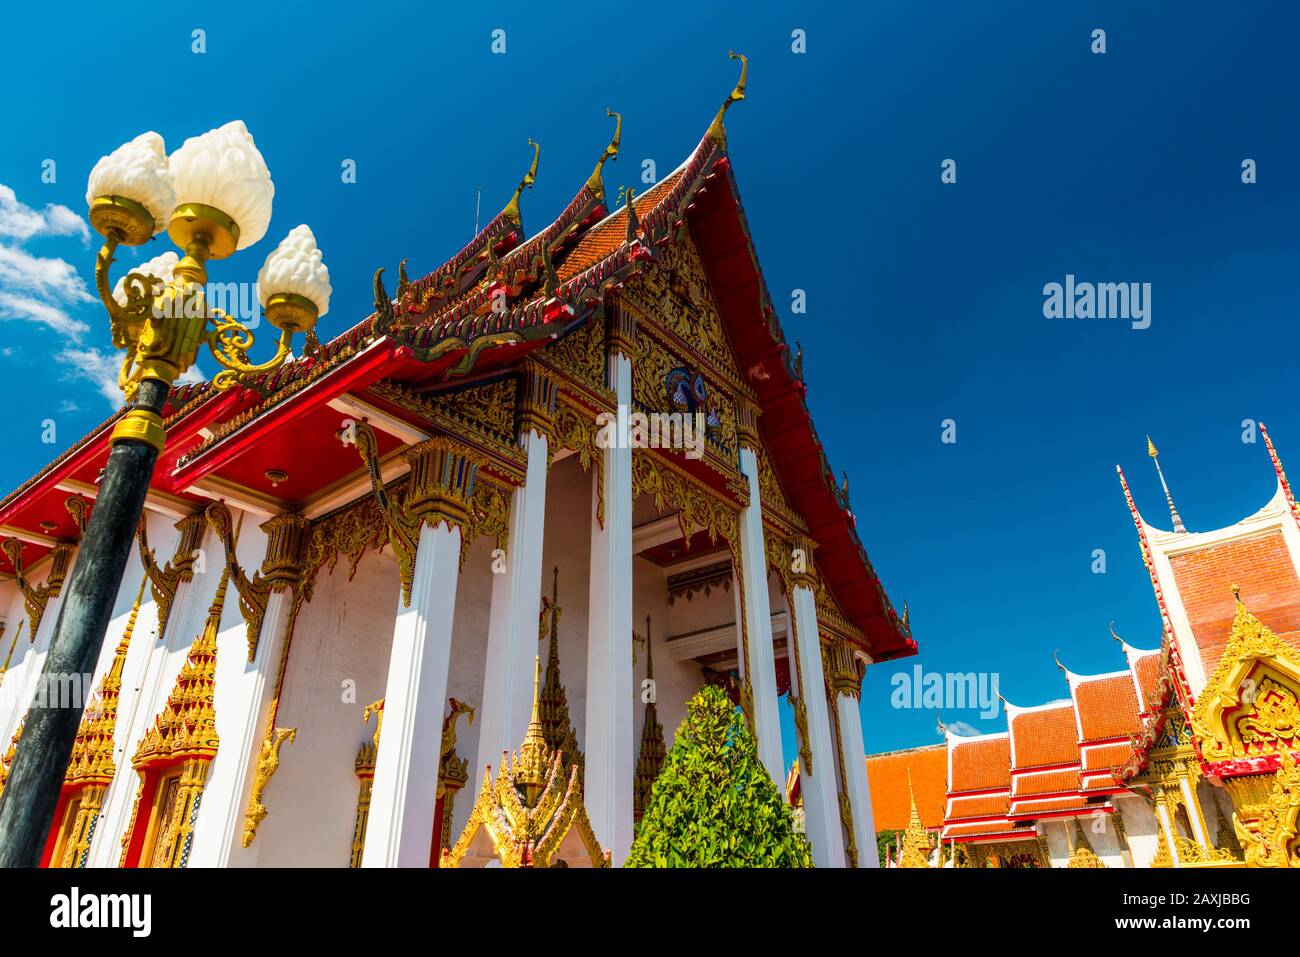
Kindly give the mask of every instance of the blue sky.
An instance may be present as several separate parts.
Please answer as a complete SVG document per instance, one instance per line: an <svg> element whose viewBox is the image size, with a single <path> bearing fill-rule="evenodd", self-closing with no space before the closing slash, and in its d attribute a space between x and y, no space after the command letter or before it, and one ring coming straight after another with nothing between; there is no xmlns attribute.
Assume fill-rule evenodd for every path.
<svg viewBox="0 0 1300 957"><path fill-rule="evenodd" d="M1143 440L1151 432L1188 528L1207 529L1237 521L1267 501L1274 481L1263 445L1241 442L1243 418L1266 421L1284 459L1300 471L1300 418L1291 399L1300 195L1294 5L1166 3L985 3L758 4L741 16L733 5L665 3L609 18L608 6L497 3L480 10L321 3L309 17L236 2L210 10L95 8L53 19L42 7L11 11L8 75L26 79L0 108L8 140L0 161L0 363L11 400L0 486L12 488L110 413L102 388L107 324L90 296L95 245L63 207L82 215L86 174L99 156L147 128L161 131L169 146L233 118L244 118L266 157L278 190L268 239L211 270L213 280L252 279L270 246L299 222L311 223L331 269L335 293L321 337L343 329L369 310L371 272L409 256L413 276L439 264L471 236L478 186L485 220L502 206L529 159L528 136L543 143L539 180L522 204L527 228L540 228L570 200L610 135L606 106L624 112L623 156L605 174L610 187L637 182L645 158L666 174L692 149L736 75L728 48L751 56L749 99L730 112L730 149L761 262L788 336L803 343L811 407L835 468L848 471L861 535L894 601L908 600L922 657L870 670L862 702L869 751L937 741L934 712L889 707L890 676L900 669L996 672L1007 699L1026 705L1066 694L1051 652L1084 674L1121 666L1107 623L1136 645L1155 646L1159 621L1113 466L1124 465L1140 508L1158 524L1166 513ZM1043 318L1043 284L1078 280L1151 283L1151 325ZM946 711L944 719L995 730L972 712ZM791 315L791 290L807 290L808 313ZM64 62L93 49L93 74ZM506 30L507 53L491 54L492 29ZM206 30L207 53L191 53L191 30ZM940 163L956 160L957 183L940 183ZM1242 184L1241 162L1256 160L1258 183ZM1095 28L1106 30L1106 54L1089 52ZM957 443L940 442L942 420L956 421ZM341 183L343 160L357 161L357 183ZM807 53L791 52L792 30L806 30ZM56 443L40 442L45 418L57 421ZM1107 574L1091 573L1096 548L1107 552ZM56 183L41 182L44 160L56 161Z"/></svg>

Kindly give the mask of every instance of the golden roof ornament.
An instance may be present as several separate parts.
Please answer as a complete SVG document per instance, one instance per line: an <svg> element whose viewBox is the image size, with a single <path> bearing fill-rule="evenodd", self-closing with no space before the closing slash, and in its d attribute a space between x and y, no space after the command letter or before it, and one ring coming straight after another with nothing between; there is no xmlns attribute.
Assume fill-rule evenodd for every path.
<svg viewBox="0 0 1300 957"><path fill-rule="evenodd" d="M725 113L731 105L744 99L747 81L747 59L745 55L729 51L728 58L741 60L742 64L740 77L736 85L721 106L708 130L707 135L714 140L720 149L726 149L726 132L724 122Z"/></svg>
<svg viewBox="0 0 1300 957"><path fill-rule="evenodd" d="M620 113L607 108L606 115L616 119L616 127L610 142L603 152L586 184L587 188L592 191L597 198L603 200L605 196L602 173L603 166L608 161L616 160L619 153L621 136L622 117Z"/></svg>
<svg viewBox="0 0 1300 957"><path fill-rule="evenodd" d="M518 225L522 224L519 202L522 191L526 188L531 188L535 182L540 153L540 146L529 137L528 145L534 149L534 156L529 169L517 187L511 199L503 211L502 216L511 220Z"/></svg>

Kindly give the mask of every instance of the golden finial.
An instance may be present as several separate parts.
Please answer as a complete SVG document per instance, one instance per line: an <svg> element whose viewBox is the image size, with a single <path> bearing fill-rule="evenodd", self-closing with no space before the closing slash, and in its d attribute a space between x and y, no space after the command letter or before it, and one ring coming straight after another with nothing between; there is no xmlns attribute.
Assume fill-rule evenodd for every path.
<svg viewBox="0 0 1300 957"><path fill-rule="evenodd" d="M719 109L707 133L721 149L726 149L726 133L724 123L724 116L729 107L734 103L744 99L747 80L747 59L745 55L729 51L729 58L741 60L742 64L741 74L738 82Z"/></svg>
<svg viewBox="0 0 1300 957"><path fill-rule="evenodd" d="M539 715L540 655L535 658L534 690L531 721L518 755L519 759L515 769L514 782L517 788L522 788L526 806L532 807L544 788L550 764L548 752Z"/></svg>
<svg viewBox="0 0 1300 957"><path fill-rule="evenodd" d="M518 225L522 224L519 202L522 191L526 188L531 188L535 182L540 153L540 145L529 137L528 145L534 149L534 155L530 168L518 185L510 201L505 208L502 215Z"/></svg>
<svg viewBox="0 0 1300 957"><path fill-rule="evenodd" d="M1109 632L1114 639L1122 645L1124 644L1124 640L1116 633L1114 626L1115 623L1112 619L1109 624Z"/></svg>
<svg viewBox="0 0 1300 957"><path fill-rule="evenodd" d="M1169 508L1173 525L1173 531L1177 533L1186 533L1186 529L1176 508L1158 460L1158 451L1148 434L1148 455L1153 459Z"/></svg>
<svg viewBox="0 0 1300 957"><path fill-rule="evenodd" d="M608 108L606 114L616 119L616 125L613 137L598 161L587 183L587 187L602 201L605 196L602 175L602 168L607 160L616 160L620 146L622 118L621 114Z"/></svg>
<svg viewBox="0 0 1300 957"><path fill-rule="evenodd" d="M1231 583L1230 588L1234 596L1235 602L1239 605L1243 604L1240 594L1240 586L1235 583Z"/></svg>
<svg viewBox="0 0 1300 957"><path fill-rule="evenodd" d="M1067 674L1069 673L1067 668L1061 663L1059 656L1059 648L1053 652L1054 661L1059 670Z"/></svg>

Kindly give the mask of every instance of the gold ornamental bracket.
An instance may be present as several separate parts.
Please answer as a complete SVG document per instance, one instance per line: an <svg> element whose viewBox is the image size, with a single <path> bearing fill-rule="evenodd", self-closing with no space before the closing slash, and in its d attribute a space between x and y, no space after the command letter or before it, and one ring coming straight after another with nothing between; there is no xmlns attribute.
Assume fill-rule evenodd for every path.
<svg viewBox="0 0 1300 957"><path fill-rule="evenodd" d="M144 569L157 610L157 637L160 641L165 634L175 596L180 583L193 581L194 568L207 527L207 519L204 512L199 512L181 519L174 525L180 534L174 549L173 557L161 568L157 563L155 553L148 543L147 517L142 514L137 534L137 542L140 560Z"/></svg>
<svg viewBox="0 0 1300 957"><path fill-rule="evenodd" d="M23 597L29 623L29 641L35 642L39 628L49 601L59 595L70 565L74 546L70 543L58 543L50 550L51 566L44 582L39 585L32 584L27 575L22 559L23 543L14 537L0 542L0 547L9 559L14 569L16 584Z"/></svg>
<svg viewBox="0 0 1300 957"><path fill-rule="evenodd" d="M239 563L236 552L236 537L232 528L232 517L229 508L223 502L213 502L205 510L206 520L223 544L228 572L239 596L240 611L246 625L249 663L255 660L270 594L288 589L294 592L294 615L303 600L310 600L311 582L303 575L303 558L310 525L300 513L288 512L275 516L260 526L267 535L266 554L260 570L250 578Z"/></svg>

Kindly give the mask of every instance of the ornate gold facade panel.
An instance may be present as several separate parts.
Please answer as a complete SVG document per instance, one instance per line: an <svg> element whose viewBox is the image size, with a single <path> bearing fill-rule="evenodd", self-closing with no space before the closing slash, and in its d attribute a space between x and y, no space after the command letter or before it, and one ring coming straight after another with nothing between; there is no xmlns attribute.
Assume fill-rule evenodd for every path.
<svg viewBox="0 0 1300 957"><path fill-rule="evenodd" d="M545 363L558 372L567 381L594 395L604 398L612 404L613 398L607 384L606 361L607 344L604 323L599 316L592 316L578 328L552 343L535 354L537 361Z"/></svg>
<svg viewBox="0 0 1300 957"><path fill-rule="evenodd" d="M1196 702L1191 721L1205 760L1216 761L1277 755L1300 747L1300 653L1259 621L1247 608L1238 595L1231 633L1218 665Z"/></svg>
<svg viewBox="0 0 1300 957"><path fill-rule="evenodd" d="M844 694L855 698L860 697L864 666L855 653L855 648L851 643L842 639L821 642L824 673L831 704L835 706L835 698Z"/></svg>
<svg viewBox="0 0 1300 957"><path fill-rule="evenodd" d="M648 449L633 449L633 496L646 495L652 498L656 509L660 514L676 511L680 530L687 543L697 527L708 532L711 543L715 543L720 535L733 543L738 539L739 510L746 502L734 502L689 473Z"/></svg>
<svg viewBox="0 0 1300 957"><path fill-rule="evenodd" d="M361 867L373 786L373 781L381 732L385 699L381 699L367 706L363 712L363 722L368 724L372 714L376 716L376 727L373 736L361 745L354 764L355 772L359 782L359 791L351 852L350 867L357 868Z"/></svg>
<svg viewBox="0 0 1300 957"><path fill-rule="evenodd" d="M431 397L417 395L399 384L386 381L371 386L368 391L375 397L406 411L425 422L483 453L492 469L517 484L522 483L527 457L517 442L516 421L519 393L515 377L506 378Z"/></svg>
<svg viewBox="0 0 1300 957"><path fill-rule="evenodd" d="M668 332L707 364L713 374L740 386L743 379L731 348L705 272L701 257L688 227L677 233L676 241L660 247L656 259L623 286L620 296L638 312L638 319Z"/></svg>
<svg viewBox="0 0 1300 957"><path fill-rule="evenodd" d="M1285 868L1300 866L1300 857L1296 857L1297 817L1300 813L1300 769L1289 751L1283 751L1278 771L1268 774L1244 776L1226 779L1225 784L1235 806L1234 825L1235 835L1244 852L1246 865L1252 867Z"/></svg>
<svg viewBox="0 0 1300 957"><path fill-rule="evenodd" d="M690 415L700 413L705 423L704 459L719 472L730 477L737 474L736 410L734 394L694 365L692 360L672 351L651 333L641 332L635 342L633 388L634 403L642 412Z"/></svg>

